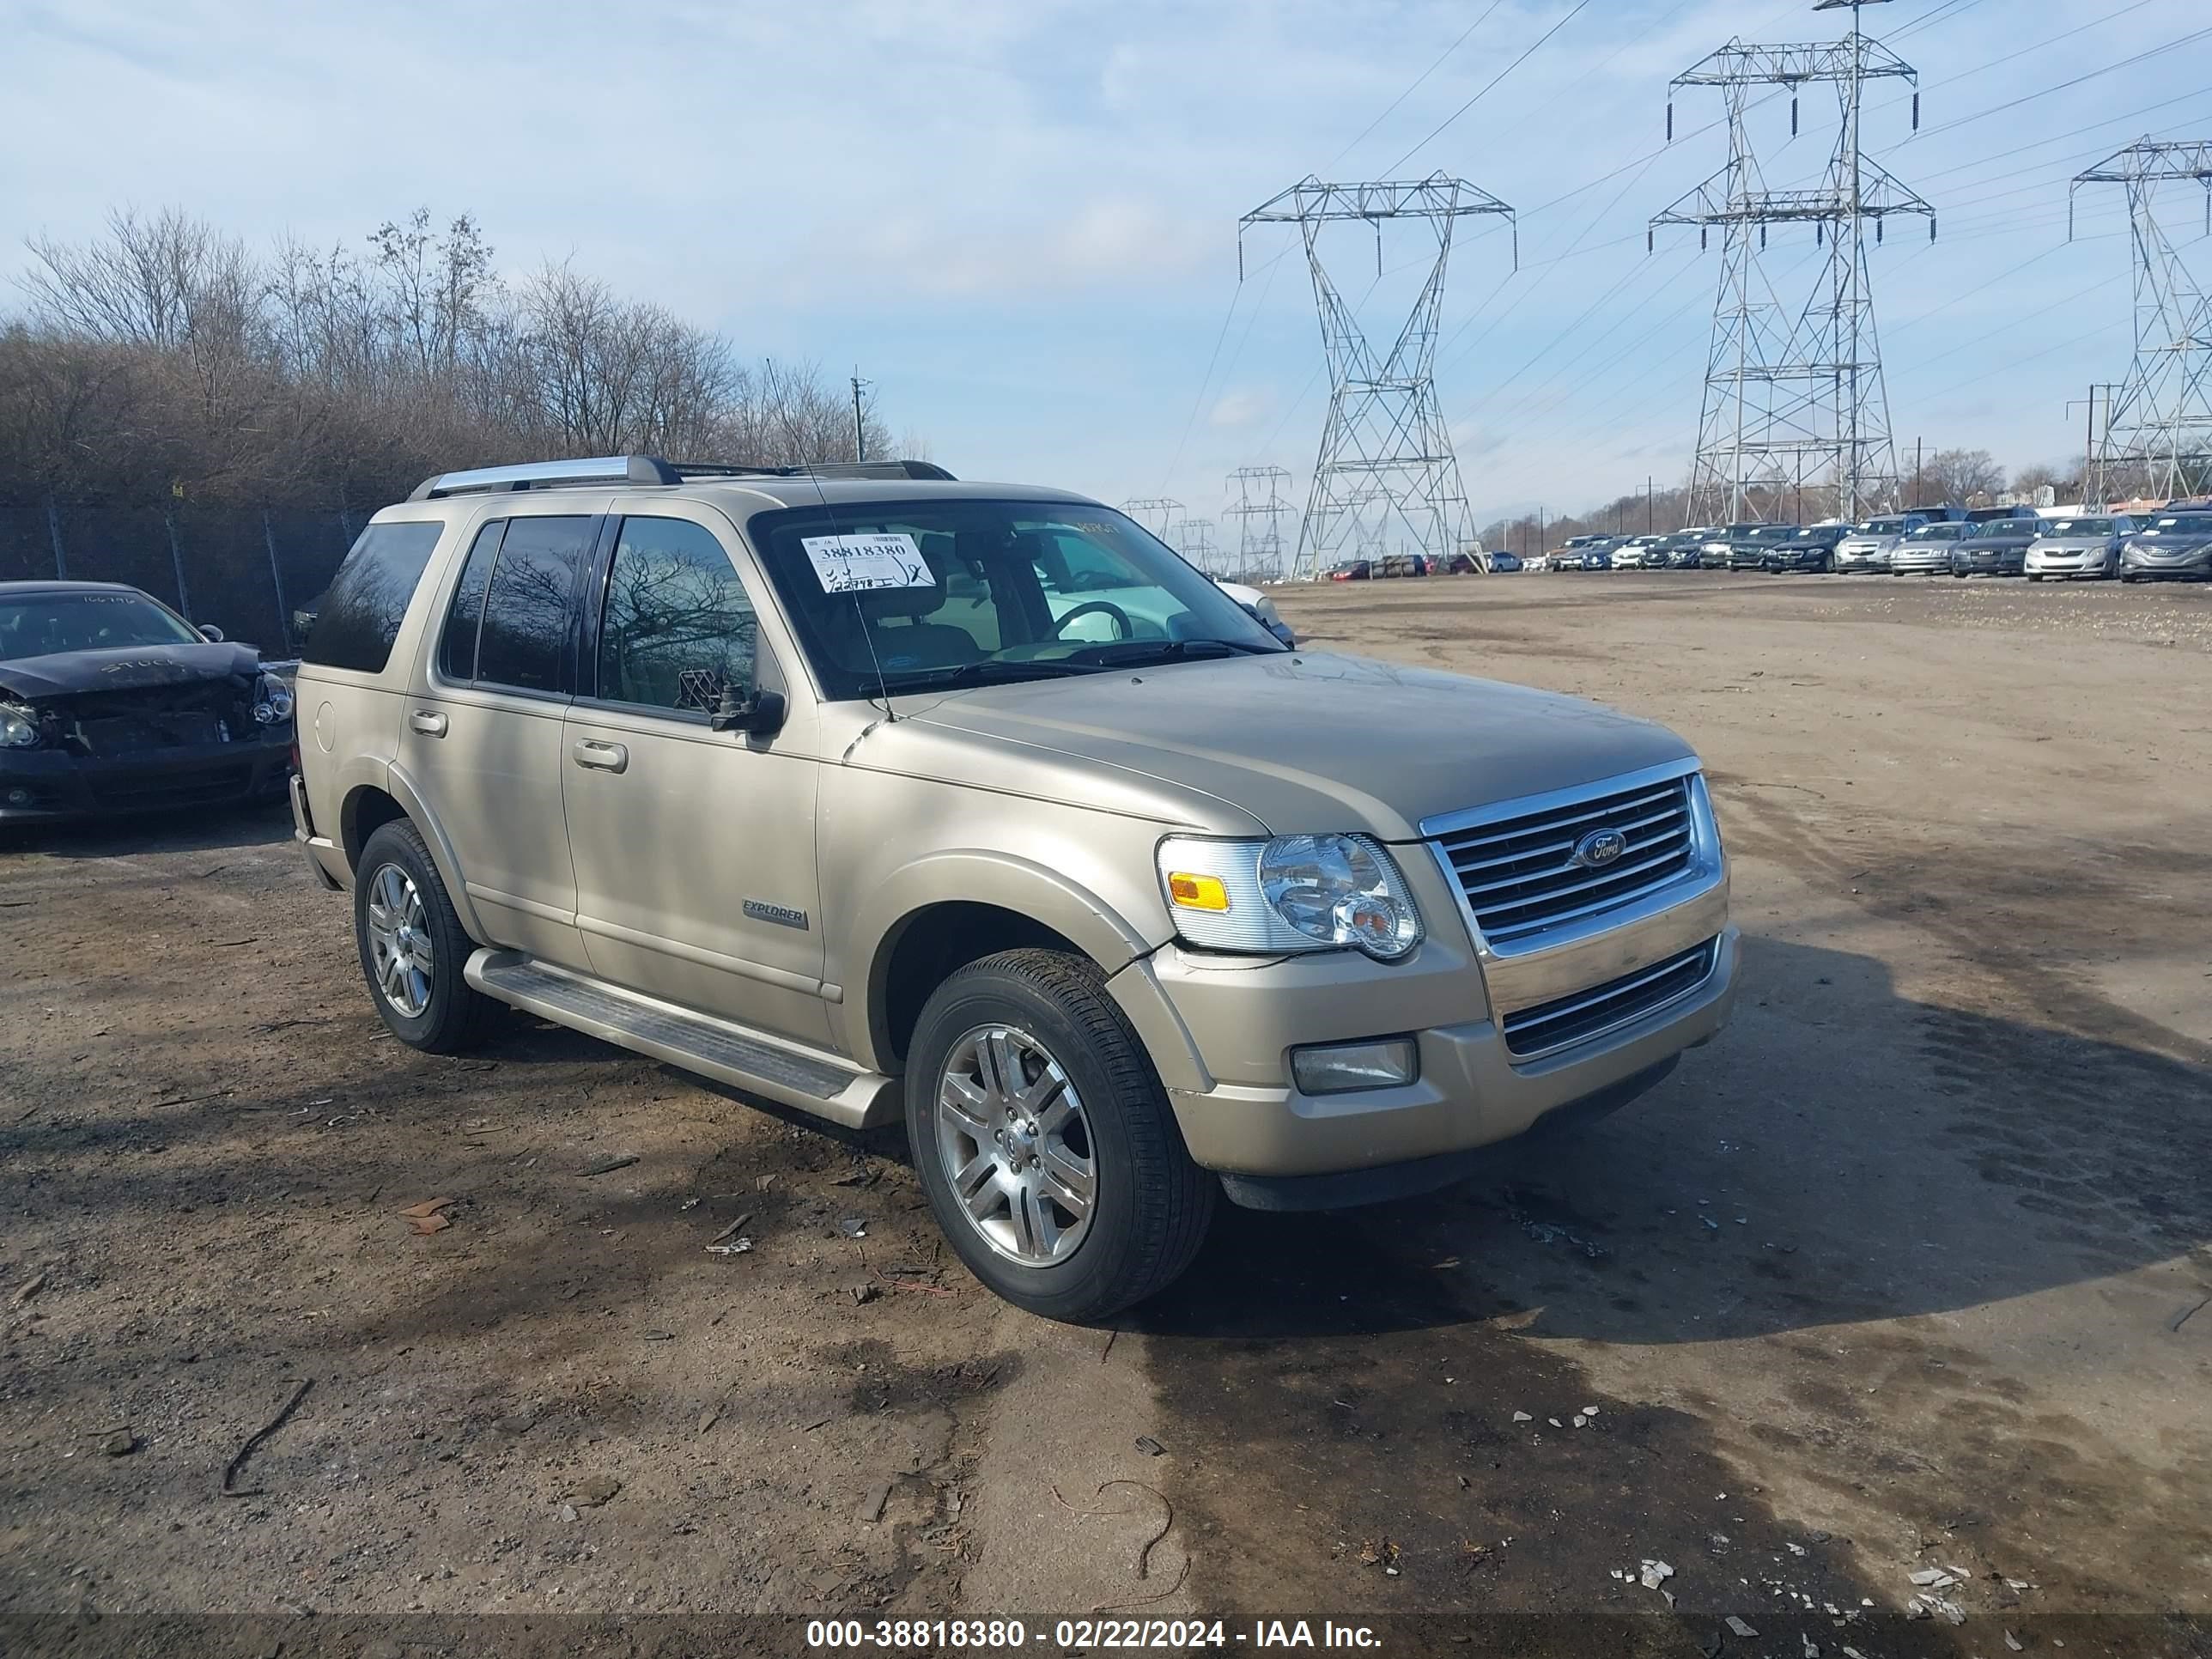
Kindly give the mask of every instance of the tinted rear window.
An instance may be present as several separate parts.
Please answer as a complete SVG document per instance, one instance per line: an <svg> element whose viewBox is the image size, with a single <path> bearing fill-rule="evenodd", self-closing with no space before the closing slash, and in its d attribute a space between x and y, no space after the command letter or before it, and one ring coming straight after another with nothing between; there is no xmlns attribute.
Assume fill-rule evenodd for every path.
<svg viewBox="0 0 2212 1659"><path fill-rule="evenodd" d="M545 692L570 690L572 601L595 520L587 516L518 518L508 522L483 605L475 678L480 682Z"/></svg>
<svg viewBox="0 0 2212 1659"><path fill-rule="evenodd" d="M444 527L441 521L371 524L356 541L320 603L301 657L306 663L372 673L384 671L408 606Z"/></svg>

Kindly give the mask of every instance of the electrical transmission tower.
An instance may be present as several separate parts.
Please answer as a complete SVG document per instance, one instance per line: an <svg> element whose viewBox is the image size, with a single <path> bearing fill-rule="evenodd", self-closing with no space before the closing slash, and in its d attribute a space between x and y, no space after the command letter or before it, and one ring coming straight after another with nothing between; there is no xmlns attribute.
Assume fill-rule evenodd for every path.
<svg viewBox="0 0 2212 1659"><path fill-rule="evenodd" d="M1213 539L1214 520L1204 517L1182 520L1173 526L1174 533L1170 540L1184 559L1202 573L1210 575L1218 574L1219 551Z"/></svg>
<svg viewBox="0 0 2212 1659"><path fill-rule="evenodd" d="M1171 498L1133 498L1121 504L1120 510L1164 543L1174 546L1173 530L1186 510L1183 503Z"/></svg>
<svg viewBox="0 0 2212 1659"><path fill-rule="evenodd" d="M1225 483L1237 495L1236 503L1226 508L1227 515L1238 520L1237 576L1243 580L1280 580L1285 574L1282 520L1295 517L1297 510L1283 495L1292 481L1291 472L1274 465L1257 465L1236 468Z"/></svg>
<svg viewBox="0 0 2212 1659"><path fill-rule="evenodd" d="M1418 546L1431 553L1456 553L1467 538L1468 503L1432 380L1443 288L1455 227L1461 217L1494 214L1513 221L1513 210L1490 193L1440 172L1421 181L1327 184L1310 175L1239 220L1240 270L1243 232L1256 224L1290 223L1298 227L1308 259L1331 382L1330 400L1297 546L1297 569L1311 574L1339 556L1358 529L1348 498L1364 485L1382 492L1390 517L1404 524ZM1328 272L1321 244L1322 230L1331 222L1358 222L1376 228L1377 283L1382 278L1382 226L1400 220L1421 221L1436 238L1435 258L1405 322L1386 355L1378 356Z"/></svg>
<svg viewBox="0 0 2212 1659"><path fill-rule="evenodd" d="M1765 517L1809 480L1833 482L1840 517L1852 520L1896 499L1898 482L1867 261L1869 222L1879 243L1887 216L1923 215L1935 234L1932 207L1864 154L1860 129L1864 83L1893 76L1917 87L1915 69L1859 30L1859 8L1883 0L1817 0L1814 10L1850 9L1851 29L1840 43L1765 46L1733 41L1671 82L1667 129L1673 137L1672 89L1698 85L1721 88L1727 107L1730 159L1723 169L1651 221L1649 248L1660 225L1697 225L1703 246L1713 227L1721 228L1724 250L1688 505L1692 520L1725 512L1730 520ZM1794 136L1800 87L1824 82L1836 86L1842 123L1825 179L1815 190L1770 191L1762 178L1745 122L1756 87L1790 88ZM1759 257L1771 224L1810 222L1826 257L1811 295L1794 307L1779 300Z"/></svg>
<svg viewBox="0 0 2212 1659"><path fill-rule="evenodd" d="M2170 499L2212 490L2212 307L2179 257L2153 213L2153 186L2162 181L2192 179L2206 189L2206 230L2212 234L2212 142L2157 142L2146 137L2077 176L2069 187L2069 240L2073 192L2086 183L2119 183L2126 185L2133 240L2135 349L2130 372L2109 403L2103 434L2092 448L2085 492L2094 504L2137 493Z"/></svg>

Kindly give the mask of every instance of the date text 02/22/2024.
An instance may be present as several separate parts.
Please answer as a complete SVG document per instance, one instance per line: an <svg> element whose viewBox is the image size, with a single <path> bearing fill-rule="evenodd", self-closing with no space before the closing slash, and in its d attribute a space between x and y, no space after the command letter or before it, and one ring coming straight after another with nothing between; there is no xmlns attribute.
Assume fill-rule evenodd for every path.
<svg viewBox="0 0 2212 1659"><path fill-rule="evenodd" d="M1300 1620L1258 1620L1240 1629L1218 1620L1122 1620L1088 1618L1055 1620L1051 1626L1051 1645L1063 1651L1127 1649L1325 1648L1340 1650L1373 1650L1382 1644L1370 1626ZM805 1633L809 1648L894 1650L903 1649L1015 1650L1046 1641L1046 1631L1014 1620L810 1620Z"/></svg>

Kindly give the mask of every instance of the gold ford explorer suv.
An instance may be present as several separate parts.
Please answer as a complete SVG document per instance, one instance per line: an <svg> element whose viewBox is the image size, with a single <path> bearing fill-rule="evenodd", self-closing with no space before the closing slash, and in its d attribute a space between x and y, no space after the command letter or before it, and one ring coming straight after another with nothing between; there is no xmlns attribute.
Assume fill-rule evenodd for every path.
<svg viewBox="0 0 2212 1659"><path fill-rule="evenodd" d="M849 1127L904 1120L916 1168L944 1231L970 1269L1005 1298L1049 1317L1097 1319L1160 1290L1193 1259L1218 1198L1275 1209L1339 1206L1435 1188L1469 1172L1474 1152L1553 1115L1595 1115L1646 1091L1727 1018L1737 961L1723 858L1699 764L1678 736L1595 705L1523 688L1291 647L1121 513L1061 490L962 483L921 462L769 471L615 458L445 475L374 516L325 596L296 683L303 764L293 791L298 836L326 884L352 889L361 966L384 1021L416 1048L459 1050L504 1003Z"/></svg>

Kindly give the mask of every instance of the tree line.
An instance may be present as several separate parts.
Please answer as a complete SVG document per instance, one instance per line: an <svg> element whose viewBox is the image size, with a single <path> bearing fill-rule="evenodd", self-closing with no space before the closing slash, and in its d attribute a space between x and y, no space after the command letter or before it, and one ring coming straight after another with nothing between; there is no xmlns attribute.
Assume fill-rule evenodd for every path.
<svg viewBox="0 0 2212 1659"><path fill-rule="evenodd" d="M1547 550L1573 535L1663 532L1727 520L1729 502L1693 498L1687 487L1630 492L1599 507L1559 516L1532 513L1492 520L1479 532L1485 547L1519 553ZM2047 465L2030 465L2009 476L1986 449L1948 448L1925 453L1915 465L1906 465L1899 480L1903 499L1911 504L1991 505L2006 490L2030 498L2044 486L2052 489L2058 501L2079 497L2079 478ZM1839 495L1834 485L1776 486L1749 492L1747 518L1811 525L1834 518L1839 511Z"/></svg>
<svg viewBox="0 0 2212 1659"><path fill-rule="evenodd" d="M0 318L0 499L155 504L177 501L309 506L365 514L439 470L565 456L634 453L759 465L854 459L854 413L845 388L809 362L743 359L731 341L557 261L503 276L477 220L465 213L439 229L425 210L382 225L361 245L313 247L288 238L261 252L203 220L173 210L112 213L103 234L81 242L33 239L19 306ZM890 437L870 406L862 417L870 456L891 453Z"/></svg>

